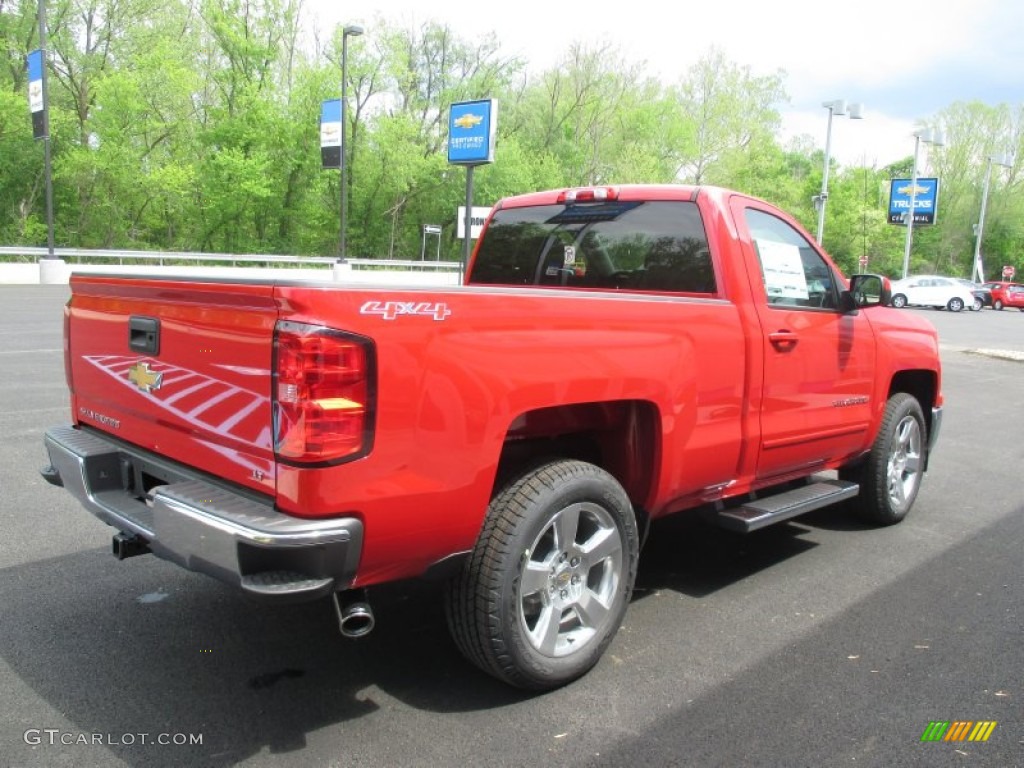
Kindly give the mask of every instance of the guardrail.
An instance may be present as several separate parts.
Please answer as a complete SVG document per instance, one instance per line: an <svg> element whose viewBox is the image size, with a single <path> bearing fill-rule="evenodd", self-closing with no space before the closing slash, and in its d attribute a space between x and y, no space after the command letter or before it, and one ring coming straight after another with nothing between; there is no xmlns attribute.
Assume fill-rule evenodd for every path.
<svg viewBox="0 0 1024 768"><path fill-rule="evenodd" d="M41 284L67 283L72 272L102 274L168 275L178 277L331 281L340 284L361 284L412 285L442 287L458 285L462 282L461 262L378 259L348 259L341 261L333 257L251 254L64 248L54 249L55 258L49 259L46 247L0 246L0 283Z"/></svg>
<svg viewBox="0 0 1024 768"><path fill-rule="evenodd" d="M274 265L311 265L318 266L333 265L340 262L334 257L299 256L268 254L235 254L194 252L64 248L55 248L53 254L58 259L69 260L74 259L76 263L82 263L82 259L116 260L122 265L126 259L144 262L157 262L161 267L167 262L193 261L198 263L209 262L227 263L236 267L239 263L269 266ZM377 259L348 259L343 262L355 269L383 269L457 271L461 270L461 263L448 261ZM0 256L31 256L44 259L50 253L46 247L0 246Z"/></svg>

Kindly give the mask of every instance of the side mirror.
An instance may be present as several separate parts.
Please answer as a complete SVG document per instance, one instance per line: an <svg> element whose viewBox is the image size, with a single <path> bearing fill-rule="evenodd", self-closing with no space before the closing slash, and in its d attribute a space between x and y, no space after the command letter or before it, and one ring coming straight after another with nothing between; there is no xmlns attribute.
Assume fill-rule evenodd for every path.
<svg viewBox="0 0 1024 768"><path fill-rule="evenodd" d="M873 274L858 274L851 277L849 283L849 289L843 292L841 298L841 307L844 313L850 313L862 308L877 306L888 306L891 301L891 287L889 279L881 275Z"/></svg>

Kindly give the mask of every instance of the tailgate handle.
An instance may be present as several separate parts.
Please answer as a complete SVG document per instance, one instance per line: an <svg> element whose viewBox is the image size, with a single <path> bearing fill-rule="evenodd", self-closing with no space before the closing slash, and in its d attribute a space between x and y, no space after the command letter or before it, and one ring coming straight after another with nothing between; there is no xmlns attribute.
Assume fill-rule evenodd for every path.
<svg viewBox="0 0 1024 768"><path fill-rule="evenodd" d="M132 351L157 355L159 351L159 342L160 324L157 318L137 316L131 316L129 320L129 346Z"/></svg>

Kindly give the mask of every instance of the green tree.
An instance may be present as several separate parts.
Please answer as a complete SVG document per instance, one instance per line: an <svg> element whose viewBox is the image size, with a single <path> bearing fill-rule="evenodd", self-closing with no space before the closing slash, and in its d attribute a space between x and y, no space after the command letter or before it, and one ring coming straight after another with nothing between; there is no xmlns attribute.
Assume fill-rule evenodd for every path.
<svg viewBox="0 0 1024 768"><path fill-rule="evenodd" d="M356 180L350 198L351 251L355 254L381 254L398 258L419 254L421 223L454 220L454 207L444 209L457 198L458 174L449 172L446 161L447 119L451 103L490 96L500 100L522 65L516 60L502 57L492 37L474 45L458 37L446 26L428 22L415 30L384 25L371 34L380 41L379 59L355 71L374 72L372 83L383 91L375 109L369 103L375 94L356 89L368 115L366 133L355 132L350 178Z"/></svg>
<svg viewBox="0 0 1024 768"><path fill-rule="evenodd" d="M24 95L5 89L0 89L0 186L0 244L12 243L36 245L46 243L45 213L40 214L44 185L42 146L33 141L27 106L27 86Z"/></svg>
<svg viewBox="0 0 1024 768"><path fill-rule="evenodd" d="M763 76L754 75L749 67L742 67L727 61L723 51L713 48L690 69L674 90L683 116L693 127L693 146L676 174L679 178L696 184L707 183L727 185L731 182L728 172L731 156L757 152L773 141L782 122L776 106L788 100L783 88L781 72Z"/></svg>
<svg viewBox="0 0 1024 768"><path fill-rule="evenodd" d="M339 173L320 168L317 121L322 100L338 97L342 32L336 27L310 50L302 44L297 0L50 0L49 32L53 54L50 100L57 244L324 254L337 252ZM349 39L347 115L349 200L348 239L355 256L416 257L424 223L444 226L443 256L459 258L454 213L465 197L465 171L446 162L447 120L452 102L493 97L500 104L497 163L475 169L475 201L486 206L505 196L543 188L637 182L686 182L734 187L781 205L812 231L817 221L811 199L820 189L823 155L809 136L781 145L779 109L786 101L783 72L757 73L712 48L671 87L651 78L612 45L567 44L558 66L529 77L521 60L503 54L496 35L469 41L435 20L407 28L378 17L362 37ZM938 224L915 229L912 270L970 274L977 217L990 155L1024 150L1022 106L957 103L935 116L932 122L947 131L947 147L929 150L921 169L943 181ZM25 57L37 37L34 0L0 0L0 239L37 244L43 240L41 146L32 140L26 104ZM902 271L903 228L886 224L889 179L909 176L910 157L885 169L832 166L825 247L849 273L866 254L872 270L894 275ZM993 166L982 248L989 276L1005 262L1024 270L1024 184L1017 161L1012 169Z"/></svg>
<svg viewBox="0 0 1024 768"><path fill-rule="evenodd" d="M939 218L934 230L922 241L932 250L922 255L930 261L931 271L967 276L972 272L975 235L989 158L1009 154L1020 140L1014 112L1006 105L989 106L978 102L958 102L947 107L937 118L945 132L946 146L932 153L935 170L941 181ZM992 256L987 265L991 275L994 262L1002 262L1014 255L1005 248L1013 248L1014 219L1024 212L1019 206L1020 199L1017 195L1015 212L1013 189L1018 183L1016 167L1006 170L995 164L991 177L985 232L998 237L986 237L982 245L982 254Z"/></svg>

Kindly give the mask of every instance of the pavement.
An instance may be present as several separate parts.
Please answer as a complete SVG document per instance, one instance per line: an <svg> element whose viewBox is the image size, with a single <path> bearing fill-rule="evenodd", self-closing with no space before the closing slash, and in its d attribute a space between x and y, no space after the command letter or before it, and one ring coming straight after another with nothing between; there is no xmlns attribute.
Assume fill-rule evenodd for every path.
<svg viewBox="0 0 1024 768"><path fill-rule="evenodd" d="M410 583L371 591L379 626L362 641L342 640L326 603L260 608L220 583L148 556L117 562L108 551L112 531L39 477L44 429L69 419L62 361L61 314L67 286L0 286L0 525L5 543L0 549L0 765L21 767L346 766L799 766L1024 766L1024 558L1023 413L1020 363L966 352L983 348L1024 352L1024 313L912 311L933 320L940 332L946 409L942 436L915 508L901 525L881 529L864 526L840 509L828 509L743 537L682 514L657 523L641 558L637 589L622 628L597 668L571 686L539 696L515 691L477 671L459 656L447 634L437 585ZM986 742L922 742L931 722L996 722Z"/></svg>

